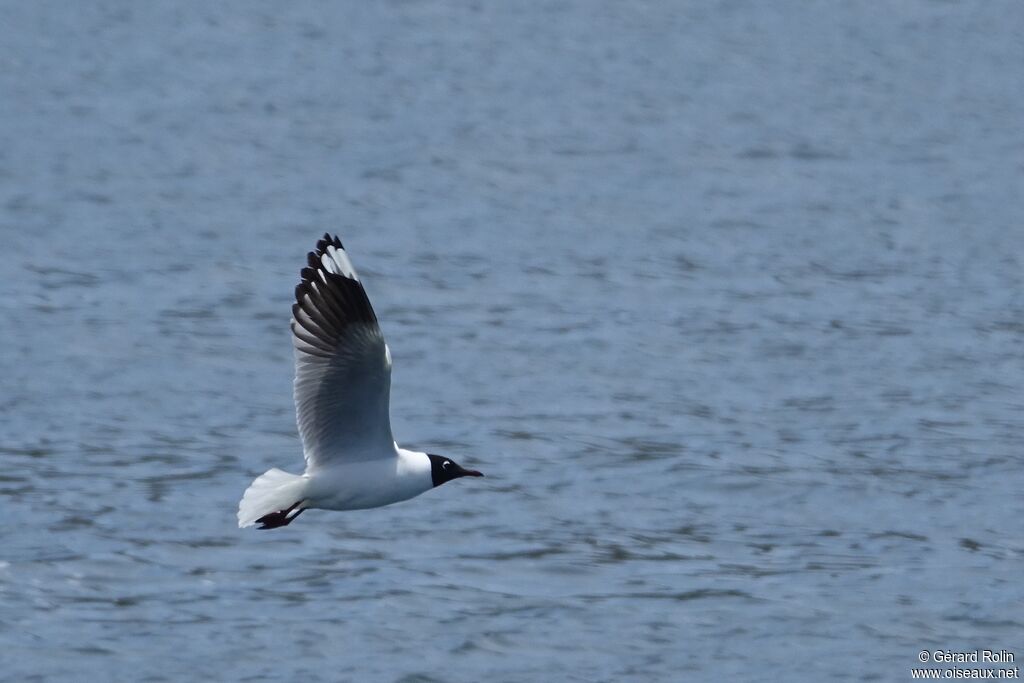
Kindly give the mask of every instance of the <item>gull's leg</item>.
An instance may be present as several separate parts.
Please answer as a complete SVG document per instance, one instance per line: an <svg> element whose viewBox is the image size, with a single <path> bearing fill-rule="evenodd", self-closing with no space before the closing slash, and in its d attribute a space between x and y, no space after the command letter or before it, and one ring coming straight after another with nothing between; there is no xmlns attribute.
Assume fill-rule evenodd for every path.
<svg viewBox="0 0 1024 683"><path fill-rule="evenodd" d="M303 501L298 501L288 508L265 515L256 520L256 523L263 525L258 529L271 529L286 526L289 524L303 512L305 508L300 507Z"/></svg>

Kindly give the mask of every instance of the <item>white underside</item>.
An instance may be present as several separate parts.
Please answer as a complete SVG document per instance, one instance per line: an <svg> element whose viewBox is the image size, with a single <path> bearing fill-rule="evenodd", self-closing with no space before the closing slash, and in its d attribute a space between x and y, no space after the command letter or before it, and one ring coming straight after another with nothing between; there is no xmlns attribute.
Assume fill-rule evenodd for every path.
<svg viewBox="0 0 1024 683"><path fill-rule="evenodd" d="M395 454L389 458L350 462L337 462L322 466L306 474L308 478L307 500L306 507L334 510L351 510L378 507L412 498L432 488L430 461L426 454L400 449L396 446Z"/></svg>
<svg viewBox="0 0 1024 683"><path fill-rule="evenodd" d="M288 508L299 502L304 509L353 510L384 506L412 498L433 487L430 462L426 454L402 449L395 445L393 451L382 456L353 461L338 461L310 468L301 476L274 469L257 478L245 493L239 507L238 520L240 527L252 526L264 515Z"/></svg>

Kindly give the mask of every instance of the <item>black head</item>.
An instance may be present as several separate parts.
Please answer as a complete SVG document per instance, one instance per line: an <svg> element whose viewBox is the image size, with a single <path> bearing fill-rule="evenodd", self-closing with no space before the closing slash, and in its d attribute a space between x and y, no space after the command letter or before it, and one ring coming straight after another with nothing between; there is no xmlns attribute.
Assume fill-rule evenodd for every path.
<svg viewBox="0 0 1024 683"><path fill-rule="evenodd" d="M451 459L440 455L428 454L431 464L431 475L434 488L450 480L466 476L471 476L480 477L484 476L481 472L474 470L468 470L463 468Z"/></svg>

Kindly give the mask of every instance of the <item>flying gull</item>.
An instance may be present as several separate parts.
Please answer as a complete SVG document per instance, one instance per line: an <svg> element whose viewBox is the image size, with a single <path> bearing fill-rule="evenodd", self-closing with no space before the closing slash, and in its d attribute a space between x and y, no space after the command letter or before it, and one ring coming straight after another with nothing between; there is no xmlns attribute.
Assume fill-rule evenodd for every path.
<svg viewBox="0 0 1024 683"><path fill-rule="evenodd" d="M403 449L393 440L389 411L391 356L371 304L340 240L326 233L308 257L295 292L291 324L296 369L294 391L298 426L307 467L301 476L273 468L254 480L243 495L238 511L239 528L259 524L262 530L287 526L306 509L348 510L372 508L406 500L458 477L483 475L475 470L465 469L449 457Z"/></svg>

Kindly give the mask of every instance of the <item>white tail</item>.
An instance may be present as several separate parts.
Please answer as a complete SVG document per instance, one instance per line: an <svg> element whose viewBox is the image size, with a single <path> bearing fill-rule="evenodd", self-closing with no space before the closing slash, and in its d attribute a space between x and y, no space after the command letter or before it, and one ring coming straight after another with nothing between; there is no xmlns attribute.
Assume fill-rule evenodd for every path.
<svg viewBox="0 0 1024 683"><path fill-rule="evenodd" d="M239 504L238 515L238 523L240 528L252 526L262 517L271 513L288 509L303 499L307 482L304 476L292 474L274 468L255 479L245 492Z"/></svg>

